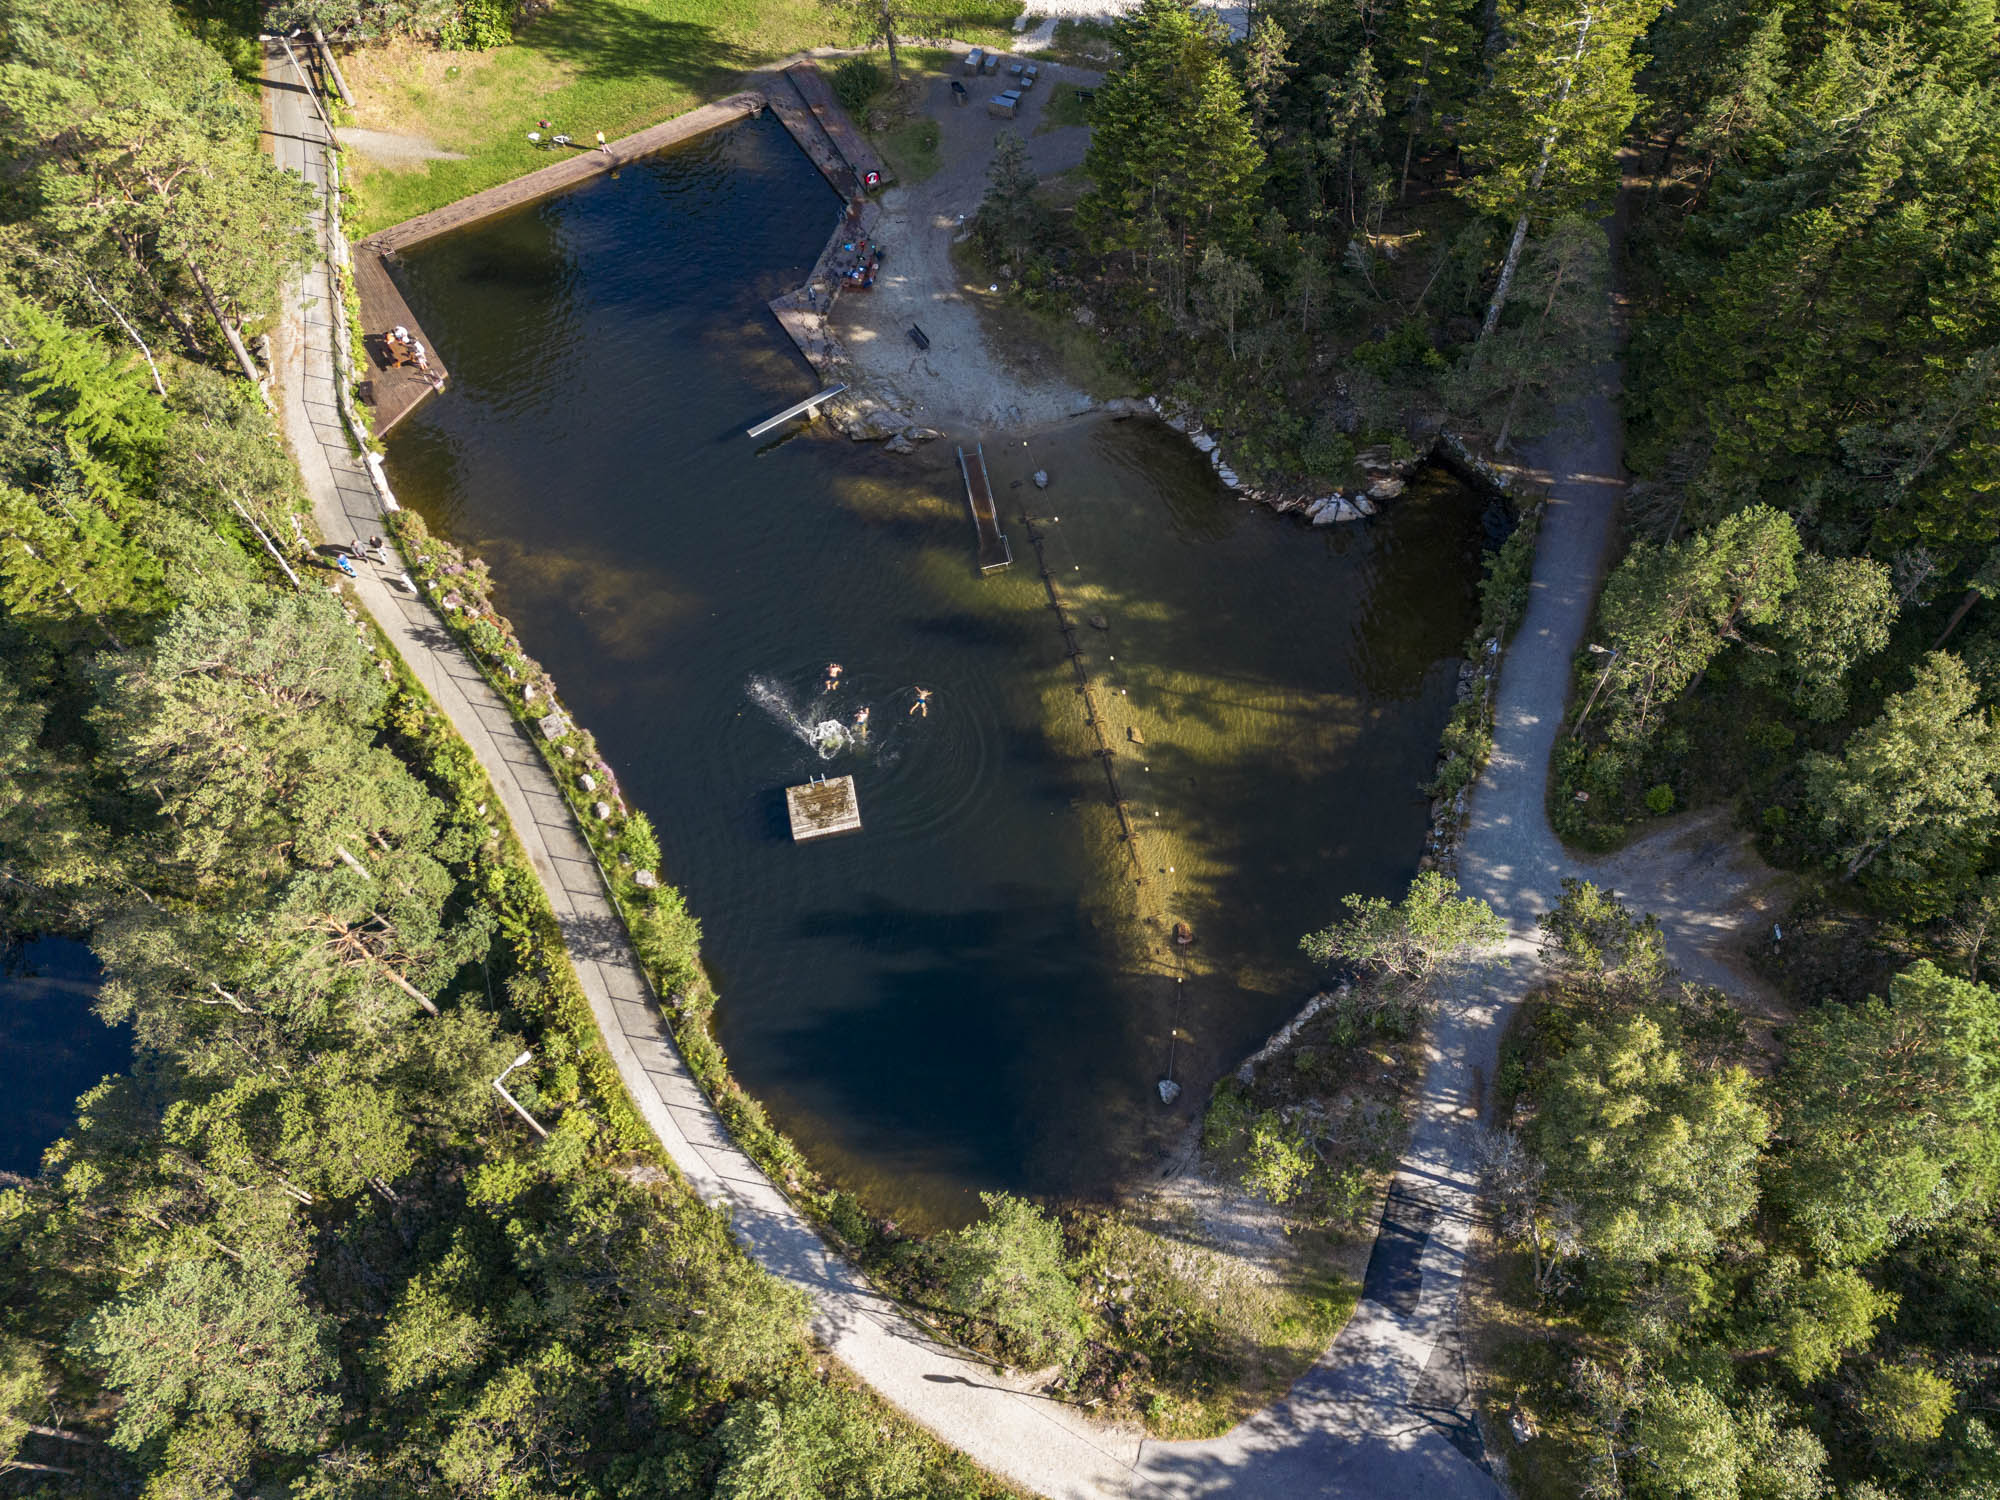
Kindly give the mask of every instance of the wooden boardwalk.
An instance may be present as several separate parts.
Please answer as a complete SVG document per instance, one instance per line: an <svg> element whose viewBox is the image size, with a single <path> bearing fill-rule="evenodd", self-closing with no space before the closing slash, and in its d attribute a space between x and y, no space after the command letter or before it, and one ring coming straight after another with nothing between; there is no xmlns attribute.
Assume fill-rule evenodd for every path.
<svg viewBox="0 0 2000 1500"><path fill-rule="evenodd" d="M865 180L870 173L877 174L877 185L887 185L892 179L887 166L856 128L815 64L808 60L789 66L785 72L837 149L857 176Z"/></svg>
<svg viewBox="0 0 2000 1500"><path fill-rule="evenodd" d="M999 529L994 499L981 445L976 445L975 454L969 459L959 447L957 455L965 483L968 502L977 532L979 548L979 564L983 574L1007 568L1012 562L1010 545Z"/></svg>
<svg viewBox="0 0 2000 1500"><path fill-rule="evenodd" d="M660 150L759 112L767 102L761 92L739 93L610 143L607 150L567 148L569 153L552 165L369 235L364 243L383 251L398 251L532 202Z"/></svg>
<svg viewBox="0 0 2000 1500"><path fill-rule="evenodd" d="M441 385L448 375L443 359L403 298L378 253L362 245L352 252L352 272L359 303L366 363L358 376L357 393L374 411L374 430L378 436L386 434L434 389L431 383L414 366L392 366L389 361L386 335L398 325L407 327L417 341L425 346L426 356Z"/></svg>

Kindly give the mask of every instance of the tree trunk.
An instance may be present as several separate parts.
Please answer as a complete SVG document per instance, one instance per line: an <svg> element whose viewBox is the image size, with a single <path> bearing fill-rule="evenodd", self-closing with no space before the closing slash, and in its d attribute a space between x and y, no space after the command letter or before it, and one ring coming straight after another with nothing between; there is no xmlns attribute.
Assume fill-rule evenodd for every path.
<svg viewBox="0 0 2000 1500"><path fill-rule="evenodd" d="M231 495L231 503L257 536L295 588L303 588L301 581L276 547L272 540L250 515L237 498Z"/></svg>
<svg viewBox="0 0 2000 1500"><path fill-rule="evenodd" d="M207 280L197 265L189 261L189 270L209 309L244 374L258 390L267 408L271 404L269 395L263 384L263 378L252 360L239 335L227 318Z"/></svg>
<svg viewBox="0 0 2000 1500"><path fill-rule="evenodd" d="M1968 589L1931 648L1934 651L1942 648L1964 619L1979 598L1983 597L1979 589Z"/></svg>
<svg viewBox="0 0 2000 1500"><path fill-rule="evenodd" d="M1509 434L1519 396L1526 382L1526 376L1522 375L1515 383L1512 389L1495 442L1495 454L1504 455L1508 450Z"/></svg>
<svg viewBox="0 0 2000 1500"><path fill-rule="evenodd" d="M148 365L156 393L164 400L167 394L161 375L149 348L133 326L116 306L110 302L98 288L89 276L85 274L84 283L91 292L107 309L139 349Z"/></svg>
<svg viewBox="0 0 2000 1500"><path fill-rule="evenodd" d="M1496 328L1508 297L1524 246L1530 222L1529 214L1524 210L1518 217L1502 268L1480 332L1481 339L1490 335ZM1533 185L1538 188L1541 180L1539 168ZM1545 167L1547 158L1545 152L1543 163Z"/></svg>
<svg viewBox="0 0 2000 1500"><path fill-rule="evenodd" d="M1525 243L1533 202L1544 182L1556 139L1556 130L1552 127L1544 138L1541 155L1519 215L1501 275L1481 329L1480 338L1488 337L1497 326ZM1557 97L1557 110L1565 103L1572 89L1577 69L1585 52L1587 40L1594 18L1586 7L1570 71L1565 75Z"/></svg>
<svg viewBox="0 0 2000 1500"><path fill-rule="evenodd" d="M353 109L355 101L320 26L314 24L312 32L322 62L338 93L343 105Z"/></svg>
<svg viewBox="0 0 2000 1500"><path fill-rule="evenodd" d="M897 46L895 17L892 10L891 0L881 0L881 20L888 51L892 76L892 85L900 86L900 70Z"/></svg>

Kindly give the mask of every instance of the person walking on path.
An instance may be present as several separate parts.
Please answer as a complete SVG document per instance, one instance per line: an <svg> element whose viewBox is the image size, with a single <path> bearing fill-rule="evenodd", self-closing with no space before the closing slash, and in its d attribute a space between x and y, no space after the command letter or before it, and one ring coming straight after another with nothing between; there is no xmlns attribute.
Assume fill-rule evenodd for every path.
<svg viewBox="0 0 2000 1500"><path fill-rule="evenodd" d="M607 154L611 154L606 139L604 132L600 130L596 134L596 149Z"/></svg>

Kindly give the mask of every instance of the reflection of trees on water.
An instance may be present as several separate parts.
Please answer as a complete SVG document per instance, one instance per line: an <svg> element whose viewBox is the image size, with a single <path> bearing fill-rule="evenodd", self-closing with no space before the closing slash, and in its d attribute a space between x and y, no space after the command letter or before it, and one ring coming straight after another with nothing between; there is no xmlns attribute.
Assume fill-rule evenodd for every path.
<svg viewBox="0 0 2000 1500"><path fill-rule="evenodd" d="M1407 490L1371 529L1367 587L1360 594L1354 634L1354 665L1371 697L1408 701L1421 693L1428 672L1441 658L1458 656L1474 623L1483 534L1481 520L1482 502L1447 472L1429 467L1413 477Z"/></svg>

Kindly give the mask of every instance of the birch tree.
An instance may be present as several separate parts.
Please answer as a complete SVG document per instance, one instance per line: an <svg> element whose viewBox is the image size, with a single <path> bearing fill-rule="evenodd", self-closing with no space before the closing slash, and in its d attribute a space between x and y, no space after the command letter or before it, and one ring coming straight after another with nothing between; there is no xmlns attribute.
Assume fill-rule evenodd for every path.
<svg viewBox="0 0 2000 1500"><path fill-rule="evenodd" d="M1480 332L1483 339L1498 329L1534 218L1600 207L1616 182L1616 148L1637 109L1632 46L1663 8L1664 0L1512 0L1501 9L1499 26L1507 44L1468 126L1467 154L1485 170L1463 190L1479 210L1514 221L1512 235Z"/></svg>

